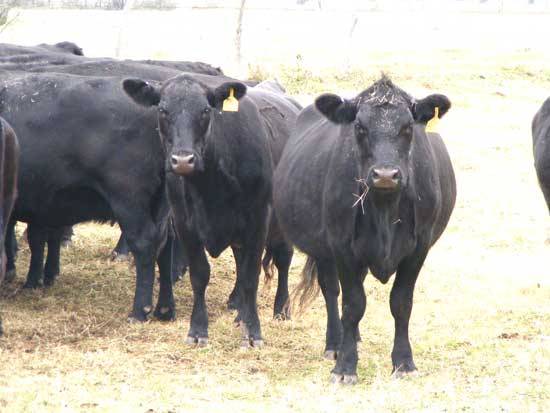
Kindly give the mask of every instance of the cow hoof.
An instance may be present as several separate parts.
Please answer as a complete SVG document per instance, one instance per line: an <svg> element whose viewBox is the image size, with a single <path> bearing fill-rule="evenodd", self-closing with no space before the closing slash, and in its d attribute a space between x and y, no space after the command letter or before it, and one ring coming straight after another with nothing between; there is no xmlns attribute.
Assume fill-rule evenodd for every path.
<svg viewBox="0 0 550 413"><path fill-rule="evenodd" d="M115 251L114 250L111 254L111 261L118 262L130 262L130 255L128 254L122 254Z"/></svg>
<svg viewBox="0 0 550 413"><path fill-rule="evenodd" d="M357 375L351 375L332 373L330 378L330 382L334 384L350 385L354 385L358 383L358 379Z"/></svg>
<svg viewBox="0 0 550 413"><path fill-rule="evenodd" d="M208 337L199 337L187 336L185 343L191 346L196 347L206 347L208 344Z"/></svg>
<svg viewBox="0 0 550 413"><path fill-rule="evenodd" d="M45 277L44 280L44 286L49 287L53 286L55 282L57 274L51 277Z"/></svg>
<svg viewBox="0 0 550 413"><path fill-rule="evenodd" d="M333 361L337 359L337 351L335 350L326 350L323 356L325 359Z"/></svg>
<svg viewBox="0 0 550 413"><path fill-rule="evenodd" d="M16 270L15 268L6 272L4 280L4 283L11 283L16 277Z"/></svg>
<svg viewBox="0 0 550 413"><path fill-rule="evenodd" d="M290 312L284 310L280 312L274 312L274 320L281 321L291 320L290 314Z"/></svg>
<svg viewBox="0 0 550 413"><path fill-rule="evenodd" d="M408 360L403 362L396 366L394 364L394 368L392 372L392 376L395 378L401 378L409 375L413 375L417 374L417 369L415 365L413 360Z"/></svg>
<svg viewBox="0 0 550 413"><path fill-rule="evenodd" d="M148 305L143 307L143 310L138 312L134 311L128 315L128 322L131 323L139 323L148 321L148 318L151 312L152 308L152 307Z"/></svg>
<svg viewBox="0 0 550 413"><path fill-rule="evenodd" d="M41 288L43 287L43 283L41 280L37 281L31 281L27 280L23 286L22 288L27 289L36 289Z"/></svg>
<svg viewBox="0 0 550 413"><path fill-rule="evenodd" d="M176 318L176 312L174 307L166 306L168 307L158 307L158 305L154 312L154 317L161 321L174 321Z"/></svg>
<svg viewBox="0 0 550 413"><path fill-rule="evenodd" d="M242 350L247 350L252 348L257 349L261 349L264 345L264 341L261 339L259 339L243 338L241 342L241 346L240 346Z"/></svg>
<svg viewBox="0 0 550 413"><path fill-rule="evenodd" d="M264 341L261 339L252 339L248 342L250 342L251 347L256 348L262 348L264 345Z"/></svg>
<svg viewBox="0 0 550 413"><path fill-rule="evenodd" d="M147 321L147 317L145 316L137 316L133 314L130 314L127 319L128 323L133 324L143 323Z"/></svg>

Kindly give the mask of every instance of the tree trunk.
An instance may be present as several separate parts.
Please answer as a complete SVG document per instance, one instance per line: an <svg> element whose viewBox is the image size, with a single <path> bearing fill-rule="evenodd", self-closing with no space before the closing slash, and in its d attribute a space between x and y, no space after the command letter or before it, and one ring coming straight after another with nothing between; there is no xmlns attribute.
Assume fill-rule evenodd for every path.
<svg viewBox="0 0 550 413"><path fill-rule="evenodd" d="M241 52L242 25L243 16L246 2L246 0L241 0L241 4L240 6L238 19L237 26L235 41L236 59L237 64L240 66L242 57Z"/></svg>

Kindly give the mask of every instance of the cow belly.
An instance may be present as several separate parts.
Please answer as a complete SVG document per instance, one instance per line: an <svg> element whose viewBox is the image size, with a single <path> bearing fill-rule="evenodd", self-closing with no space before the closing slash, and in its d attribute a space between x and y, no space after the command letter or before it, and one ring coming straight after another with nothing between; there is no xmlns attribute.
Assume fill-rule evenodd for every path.
<svg viewBox="0 0 550 413"><path fill-rule="evenodd" d="M241 230L243 227L244 217L240 214L234 212L229 208L222 211L213 211L204 215L197 226L200 237L209 255L215 258L219 256L227 247L233 244L240 244L242 241Z"/></svg>
<svg viewBox="0 0 550 413"><path fill-rule="evenodd" d="M70 225L91 220L106 221L114 219L114 215L110 206L102 196L92 189L82 187L65 189L58 191L46 205L21 205L16 208L16 214L18 219L23 221L42 222L52 227Z"/></svg>

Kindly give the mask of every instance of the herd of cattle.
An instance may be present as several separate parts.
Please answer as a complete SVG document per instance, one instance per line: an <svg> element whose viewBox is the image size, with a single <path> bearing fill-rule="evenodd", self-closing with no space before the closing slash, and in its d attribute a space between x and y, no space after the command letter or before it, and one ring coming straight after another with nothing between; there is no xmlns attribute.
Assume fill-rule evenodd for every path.
<svg viewBox="0 0 550 413"><path fill-rule="evenodd" d="M0 44L1 242L5 247L0 278L14 279L16 247L14 229L16 221L26 222L31 259L25 287L32 288L53 284L59 272L60 245L72 225L86 221L117 222L123 232L116 251L131 250L135 260L136 286L130 320L145 321L151 315L162 320L174 320L173 280L188 267L194 299L187 343L202 346L208 341L208 318L204 294L211 274L206 252L215 258L230 246L236 261L236 283L228 301L242 328L242 346L259 347L263 343L256 301L261 266L270 277L273 263L279 274L273 316L289 319L288 272L295 245L309 256L299 285L305 297L318 284L326 301L327 321L325 356L336 361L331 380L346 383L356 383L358 326L367 305L362 282L369 271L384 284L396 273L390 297L391 312L395 320L395 339L391 356L394 372L403 373L415 370L408 332L415 282L429 250L445 230L455 203L456 187L451 161L440 135L426 130L427 123L444 115L452 105L446 96L437 94L416 100L385 76L350 100L331 94L323 94L304 109L276 82L240 81L223 75L221 70L200 62L139 61L87 58L76 44L65 42L54 45L22 46ZM550 209L550 98L532 122L537 175ZM159 266L159 297L153 307L155 263ZM337 304L341 287L343 295L341 318ZM44 264L45 244L49 250Z"/></svg>

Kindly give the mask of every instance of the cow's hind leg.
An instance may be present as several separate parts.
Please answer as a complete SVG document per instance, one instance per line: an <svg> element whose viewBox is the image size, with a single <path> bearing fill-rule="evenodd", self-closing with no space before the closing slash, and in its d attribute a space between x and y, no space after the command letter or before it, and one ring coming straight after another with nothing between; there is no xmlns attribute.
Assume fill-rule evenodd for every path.
<svg viewBox="0 0 550 413"><path fill-rule="evenodd" d="M44 250L48 235L49 230L45 227L30 223L27 228L28 240L31 253L31 259L26 281L22 288L37 288L43 286L43 276Z"/></svg>
<svg viewBox="0 0 550 413"><path fill-rule="evenodd" d="M290 319L289 293L288 288L288 275L289 269L293 255L293 249L291 245L287 243L281 243L272 249L273 261L277 268L278 276L278 282L274 305L274 318L284 320Z"/></svg>
<svg viewBox="0 0 550 413"><path fill-rule="evenodd" d="M265 218L268 211L260 212L258 218L257 225L252 225L246 234L246 238L240 251L239 258L236 257L237 274L238 314L237 319L241 321L242 333L243 338L242 347L261 347L263 343L261 332L260 322L257 310L257 294L261 264L261 256L265 247L267 227Z"/></svg>
<svg viewBox="0 0 550 413"><path fill-rule="evenodd" d="M74 234L73 226L66 226L62 228L61 241L61 247L69 247L72 243L72 238Z"/></svg>
<svg viewBox="0 0 550 413"><path fill-rule="evenodd" d="M330 360L336 360L338 352L342 342L343 332L342 324L340 319L338 305L338 297L340 293L340 288L335 265L332 261L324 260L316 260L318 276L318 282L325 300L327 315L326 344L325 346L324 357Z"/></svg>
<svg viewBox="0 0 550 413"><path fill-rule="evenodd" d="M189 265L189 262L184 250L181 242L174 232L174 237L172 245L172 276L171 274L172 282L174 283L182 279L186 272Z"/></svg>
<svg viewBox="0 0 550 413"><path fill-rule="evenodd" d="M135 260L136 278L136 283L134 301L132 310L128 317L130 322L137 321L146 321L153 310L153 291L155 268L155 263L160 246L164 240L162 231L167 228L160 222L156 222L151 219L151 211L146 207L138 208L135 204L130 212L128 206L133 204L120 202L115 204L113 210L127 241Z"/></svg>
<svg viewBox="0 0 550 413"><path fill-rule="evenodd" d="M342 315L343 337L343 341L337 356L336 365L332 372L331 381L346 384L355 384L357 381L357 364L358 360L357 347L357 338L358 325L364 313L366 306L366 298L362 282L363 277L358 272L351 269L347 266L342 264L338 266L338 273L343 294L343 311Z"/></svg>
<svg viewBox="0 0 550 413"><path fill-rule="evenodd" d="M175 320L176 316L176 312L172 286L172 261L174 237L171 233L167 238L166 242L162 248L158 257L157 262L159 269L160 276L159 277L159 293L157 305L154 312L154 315L158 320L169 321Z"/></svg>
<svg viewBox="0 0 550 413"><path fill-rule="evenodd" d="M390 297L390 306L391 312L394 318L395 326L394 346L391 354L393 369L392 373L399 375L417 370L416 369L409 340L409 322L413 304L413 298L415 283L428 251L426 250L405 259L399 265L391 292Z"/></svg>
<svg viewBox="0 0 550 413"><path fill-rule="evenodd" d="M13 281L16 276L16 261L18 249L17 240L15 234L15 229L16 221L12 219L9 223L7 229L5 241L6 265L6 272L4 282L8 283Z"/></svg>
<svg viewBox="0 0 550 413"><path fill-rule="evenodd" d="M57 228L52 228L48 230L48 238L47 240L48 250L44 272L44 286L52 286L60 272L60 251L62 240L66 232L67 228L72 229L72 227L59 227Z"/></svg>
<svg viewBox="0 0 550 413"><path fill-rule="evenodd" d="M116 261L127 261L131 258L129 257L130 251L129 246L124 234L121 230L121 234L117 243L111 254L111 260Z"/></svg>

